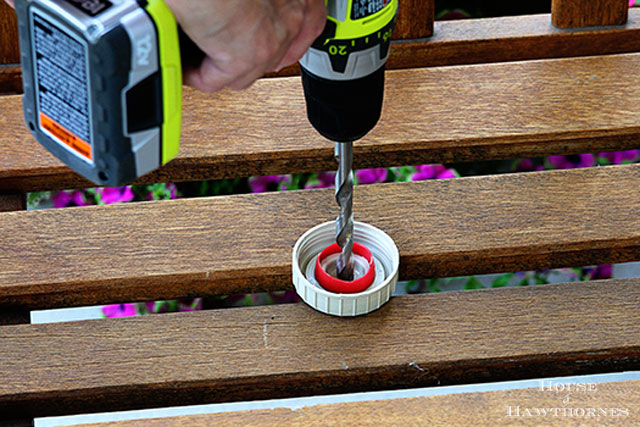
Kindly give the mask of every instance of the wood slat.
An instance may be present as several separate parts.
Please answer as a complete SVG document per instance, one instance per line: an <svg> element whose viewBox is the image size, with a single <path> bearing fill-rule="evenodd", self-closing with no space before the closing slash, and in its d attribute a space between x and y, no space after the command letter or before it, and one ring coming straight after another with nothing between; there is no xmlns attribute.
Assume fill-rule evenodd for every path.
<svg viewBox="0 0 640 427"><path fill-rule="evenodd" d="M394 39L413 39L429 37L433 34L434 20L434 0L400 0L396 26L393 32Z"/></svg>
<svg viewBox="0 0 640 427"><path fill-rule="evenodd" d="M606 54L635 52L640 50L640 9L629 10L629 18L625 27L611 27L568 32L556 29L550 25L550 14L435 22L435 34L427 40L406 40L392 43L390 59L387 64L387 69L396 69L479 63L489 63L535 59L584 56ZM0 92L22 92L20 69L15 66L4 70L0 67ZM278 73L268 74L269 77L299 75L299 67L296 65L285 68Z"/></svg>
<svg viewBox="0 0 640 427"><path fill-rule="evenodd" d="M557 29L550 25L551 15L545 14L447 21L436 21L434 33L430 38L423 40L405 40L393 42L389 59L387 63L387 69L396 69L500 62L624 53L640 51L640 9L629 10L629 18L627 24L623 27L589 28L571 32ZM269 74L268 77L299 75L299 67L295 65L283 69L279 73Z"/></svg>
<svg viewBox="0 0 640 427"><path fill-rule="evenodd" d="M450 426L472 426L521 425L527 426L558 425L576 421L590 425L607 426L640 425L640 381L620 381L616 382L582 384L577 392L558 392L545 390L545 382L541 387L485 392L461 393L434 396L307 406L293 410L282 408L221 413L91 424L83 427L148 427L175 426L187 427L232 426L242 425L248 427L279 426L337 426L352 425L377 427L382 426L422 425L429 419L429 425Z"/></svg>
<svg viewBox="0 0 640 427"><path fill-rule="evenodd" d="M395 69L479 63L488 63L535 59L586 56L591 55L634 52L640 50L640 9L631 9L629 13L628 23L623 27L593 28L575 32L568 32L556 29L550 25L551 16L547 14L435 22L435 34L427 40L405 40L392 43L391 55L387 65L387 69ZM19 65L2 70L0 66L0 92L20 92L22 87ZM299 75L298 64L285 68L278 73L270 73L269 77Z"/></svg>
<svg viewBox="0 0 640 427"><path fill-rule="evenodd" d="M2 37L0 41L0 64L10 64L14 66L4 70L0 69L0 93L20 93L22 89L21 74L19 66L20 60L16 18L13 10L3 2L0 5L0 33ZM394 33L394 39L414 39L427 37L433 35L434 11L433 0L403 0L401 6L396 27Z"/></svg>
<svg viewBox="0 0 640 427"><path fill-rule="evenodd" d="M537 59L599 55L640 51L640 9L629 10L629 18L626 26L571 31L559 30L550 25L551 18L549 14L447 21L436 21L434 34L427 42L413 41L404 41L393 44L389 64L390 69L405 68L514 61Z"/></svg>
<svg viewBox="0 0 640 427"><path fill-rule="evenodd" d="M3 37L0 37L0 65L5 64L12 64L20 62L18 36L16 14L3 0L0 4L0 35Z"/></svg>
<svg viewBox="0 0 640 427"><path fill-rule="evenodd" d="M4 66L0 65L0 95L17 94L22 93L22 79L20 66L17 64L8 66Z"/></svg>
<svg viewBox="0 0 640 427"><path fill-rule="evenodd" d="M640 74L627 72L640 66L640 54L619 55L498 64L393 71L388 74L385 105L380 123L368 136L355 144L354 164L357 168L435 162L465 161L636 148L640 132L640 113L636 102L640 97ZM189 90L185 96L184 121L181 152L178 158L159 170L145 177L141 182L159 182L325 170L334 170L333 145L316 133L307 122L301 86L298 78L262 80L244 93L226 92L208 95ZM0 117L0 190L18 189L24 191L90 185L71 172L33 140L23 123L20 97L0 98L0 110L8 112Z"/></svg>
<svg viewBox="0 0 640 427"><path fill-rule="evenodd" d="M640 9L631 9L625 27L591 28L575 32L568 32L556 29L550 25L551 16L548 14L435 22L435 34L427 40L405 40L392 43L391 55L386 68L393 69L514 61L535 59L586 56L592 55L635 52L640 50ZM0 66L0 93L20 93L22 88L20 69L18 64L4 69ZM278 73L271 73L267 77L299 75L298 64L285 68Z"/></svg>
<svg viewBox="0 0 640 427"><path fill-rule="evenodd" d="M322 190L221 197L0 214L0 304L40 307L86 305L133 300L149 300L291 288L291 247L306 230L322 222L333 220L338 211L332 190ZM517 174L414 183L403 183L357 187L353 198L356 219L384 229L395 241L401 253L401 279L454 276L640 260L640 218L637 213L640 202L640 164L576 170Z"/></svg>
<svg viewBox="0 0 640 427"><path fill-rule="evenodd" d="M0 325L24 324L30 322L30 311L24 308L12 306L0 306ZM26 194L0 194L0 212L7 212L25 210L26 208Z"/></svg>
<svg viewBox="0 0 640 427"><path fill-rule="evenodd" d="M22 89L21 75L19 66L20 58L17 26L17 22L15 12L4 1L0 1L0 95L10 93L20 93Z"/></svg>
<svg viewBox="0 0 640 427"><path fill-rule="evenodd" d="M551 5L553 25L559 28L573 28L616 25L624 25L627 19L627 15L629 7L627 0L552 0Z"/></svg>
<svg viewBox="0 0 640 427"><path fill-rule="evenodd" d="M0 326L26 324L30 324L30 310L23 307L7 306L0 306ZM26 194L12 194L8 195L0 194L0 212L6 212L26 210ZM34 424L34 419L26 419L0 420L0 427L32 427Z"/></svg>
<svg viewBox="0 0 640 427"><path fill-rule="evenodd" d="M12 380L0 382L0 417L35 416L148 407L158 407L238 400L247 400L491 381L630 370L640 363L640 336L636 331L640 316L640 280L631 279L585 283L435 294L395 298L378 311L364 317L347 319L326 316L302 304L183 313L148 317L5 327L0 329L0 376Z"/></svg>
<svg viewBox="0 0 640 427"><path fill-rule="evenodd" d="M434 11L433 0L403 0L399 12L397 24L394 33L394 39L413 39L427 37L433 33ZM0 4L0 34L2 34L0 41L0 64L14 64L20 62L17 23L15 12L3 0Z"/></svg>
<svg viewBox="0 0 640 427"><path fill-rule="evenodd" d="M0 194L0 212L4 212L22 210L26 209L26 194Z"/></svg>

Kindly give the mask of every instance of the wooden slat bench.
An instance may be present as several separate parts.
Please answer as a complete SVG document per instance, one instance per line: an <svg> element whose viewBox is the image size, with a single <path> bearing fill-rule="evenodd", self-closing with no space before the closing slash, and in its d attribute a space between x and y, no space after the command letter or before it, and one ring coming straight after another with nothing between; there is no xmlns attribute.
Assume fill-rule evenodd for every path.
<svg viewBox="0 0 640 427"><path fill-rule="evenodd" d="M9 267L0 272L0 304L42 308L145 300L149 299L276 290L290 287L291 249L298 237L310 228L335 216L333 190L307 191L193 199L186 200L9 213L0 216L0 239L3 243L0 262ZM386 230L400 248L402 278L408 279L593 264L632 261L640 254L640 216L636 215L640 201L640 164L593 169L506 175L438 181L356 187L353 206L360 220Z"/></svg>
<svg viewBox="0 0 640 427"><path fill-rule="evenodd" d="M437 162L470 161L636 148L640 132L640 111L636 108L640 90L640 77L627 71L640 67L640 53L607 56L393 71L388 73L385 107L381 121L369 136L355 144L354 166L359 168ZM262 80L244 93L227 92L211 96L186 90L183 137L180 154L177 159L158 171L143 178L140 182L160 182L170 180L212 179L228 177L303 172L334 169L333 147L310 127L306 119L303 94L298 77ZM0 190L25 191L92 186L89 182L80 179L54 158L30 136L23 123L20 96L1 98L0 135Z"/></svg>
<svg viewBox="0 0 640 427"><path fill-rule="evenodd" d="M0 325L0 425L29 425L35 417L221 402L409 388L638 370L640 366L640 278L396 297L376 313L353 319L327 317L302 304L215 310L135 318L29 325L29 310L291 289L291 247L308 228L336 217L332 190L310 190L25 212L25 192L91 186L38 146L25 128L15 80L19 75L14 38L3 38L0 51L0 119ZM488 160L633 149L640 139L640 10L630 10L627 25L569 30L553 29L550 14L436 23L433 35L433 2L411 1L420 13L402 16L390 63L383 116L378 127L354 146L355 167L384 167L411 164ZM354 200L357 219L383 229L395 240L401 255L400 280L636 261L640 260L640 164L356 187ZM279 75L263 79L246 92L207 95L186 89L182 148L179 158L139 182L160 182L334 170L333 146L315 133L306 120L299 78L292 66ZM518 401L522 405L552 405L551 397L524 390L329 406L296 412L249 412L157 421L190 425L270 423L309 424L314 419L349 422L358 414L375 410L382 424L408 424L426 419L442 425L488 423L496 402ZM632 410L627 422L638 423L638 383L620 382L598 402ZM569 23L593 11L577 2L554 0L554 13ZM439 405L476 411L456 418L435 408ZM10 28L11 13L0 4L0 23Z"/></svg>
<svg viewBox="0 0 640 427"><path fill-rule="evenodd" d="M372 315L351 319L329 317L300 304L260 307L136 318L37 325L6 326L0 329L0 374L13 380L0 384L0 413L38 416L240 400L248 400L427 386L630 370L640 364L640 336L636 328L639 320L640 280L629 279L537 287L399 297Z"/></svg>
<svg viewBox="0 0 640 427"><path fill-rule="evenodd" d="M89 424L84 427L102 427L106 425L113 427L154 427L179 425L200 426L234 426L240 424L244 426L335 426L354 425L370 427L404 425L427 425L450 426L471 425L478 426L515 425L540 426L554 423L565 424L578 420L585 424L595 424L602 426L637 425L640 421L639 413L627 411L629 407L634 407L640 399L640 381L620 381L614 382L582 384L590 392L565 393L544 392L545 383L540 387L481 392L394 399L383 401L350 402L309 406L296 409L280 408L269 410L240 411L205 415L195 415L167 418L122 421L105 424ZM570 396L571 407L567 407L566 396Z"/></svg>

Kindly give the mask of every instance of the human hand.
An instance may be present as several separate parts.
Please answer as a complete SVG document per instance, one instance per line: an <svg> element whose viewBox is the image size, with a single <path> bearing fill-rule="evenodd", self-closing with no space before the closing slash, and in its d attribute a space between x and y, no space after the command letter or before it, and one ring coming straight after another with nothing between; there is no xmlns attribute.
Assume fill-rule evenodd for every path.
<svg viewBox="0 0 640 427"><path fill-rule="evenodd" d="M184 78L185 83L205 92L214 92L227 87L237 90L246 88L267 72L276 71L299 60L323 29L326 21L325 0L166 0L167 5L172 9L178 22L186 33L207 56L198 67L185 70Z"/></svg>
<svg viewBox="0 0 640 427"><path fill-rule="evenodd" d="M214 92L226 87L234 89L245 89L267 72L276 71L299 60L323 29L326 21L326 8L323 0L165 0L176 16L178 22L186 33L207 56L198 67L185 70L184 77L185 83L205 92ZM14 0L4 0L13 8Z"/></svg>

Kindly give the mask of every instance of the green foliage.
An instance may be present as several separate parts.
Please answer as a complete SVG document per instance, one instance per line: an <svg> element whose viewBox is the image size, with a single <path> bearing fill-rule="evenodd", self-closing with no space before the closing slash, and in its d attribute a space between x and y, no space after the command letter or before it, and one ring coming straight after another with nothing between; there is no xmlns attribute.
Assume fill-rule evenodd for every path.
<svg viewBox="0 0 640 427"><path fill-rule="evenodd" d="M150 198L152 200L169 200L180 195L174 193L175 191L171 187L175 188L175 184L159 183L154 184L142 185L136 185L132 186L132 190L136 196L136 200L145 200Z"/></svg>
<svg viewBox="0 0 640 427"><path fill-rule="evenodd" d="M475 276L471 276L467 281L464 286L465 291L466 290L483 289L486 288L482 284Z"/></svg>
<svg viewBox="0 0 640 427"><path fill-rule="evenodd" d="M104 201L103 203L101 195L97 188L90 188L83 190L84 195L88 205L104 205Z"/></svg>
<svg viewBox="0 0 640 427"><path fill-rule="evenodd" d="M505 287L511 280L515 275L515 273L510 273L499 276L493 280L491 286L492 288L496 288Z"/></svg>
<svg viewBox="0 0 640 427"><path fill-rule="evenodd" d="M411 176L416 173L416 168L413 166L403 166L401 167L392 167L388 169L388 175L391 182L407 182L411 181Z"/></svg>
<svg viewBox="0 0 640 427"><path fill-rule="evenodd" d="M317 181L317 174L305 173L303 174L292 174L290 183L286 184L286 190L299 190L304 189L309 182L313 175Z"/></svg>
<svg viewBox="0 0 640 427"><path fill-rule="evenodd" d="M49 201L51 196L51 192L45 192L33 192L27 194L27 209L37 209L44 203Z"/></svg>
<svg viewBox="0 0 640 427"><path fill-rule="evenodd" d="M415 280L406 282L405 286L405 290L407 294L431 293L437 293L442 291L440 285L444 279L432 278L433 279L419 280Z"/></svg>
<svg viewBox="0 0 640 427"><path fill-rule="evenodd" d="M220 195L240 194L250 192L248 184L247 178L230 178L232 179L211 180L189 183L178 184L179 191L187 197L215 196Z"/></svg>

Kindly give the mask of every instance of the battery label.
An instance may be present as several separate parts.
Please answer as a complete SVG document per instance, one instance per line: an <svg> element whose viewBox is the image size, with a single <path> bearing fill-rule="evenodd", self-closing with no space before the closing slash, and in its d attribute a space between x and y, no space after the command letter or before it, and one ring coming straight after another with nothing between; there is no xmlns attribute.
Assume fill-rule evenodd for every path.
<svg viewBox="0 0 640 427"><path fill-rule="evenodd" d="M86 66L87 50L85 46L39 15L33 14L34 42L40 127L54 139L85 160L92 162L92 153L87 72Z"/></svg>
<svg viewBox="0 0 640 427"><path fill-rule="evenodd" d="M352 6L352 20L355 20L367 17L376 13L383 9L388 3L389 5L390 0L354 0Z"/></svg>

